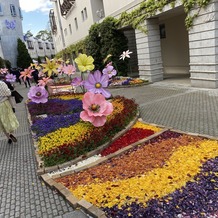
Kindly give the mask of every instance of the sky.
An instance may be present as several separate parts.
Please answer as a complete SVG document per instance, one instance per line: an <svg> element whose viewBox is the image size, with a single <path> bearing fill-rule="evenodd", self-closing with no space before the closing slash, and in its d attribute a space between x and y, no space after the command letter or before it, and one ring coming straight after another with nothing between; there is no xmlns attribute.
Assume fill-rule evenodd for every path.
<svg viewBox="0 0 218 218"><path fill-rule="evenodd" d="M22 23L23 25L23 32L25 33L29 30L35 36L40 30L44 30L48 28L49 16L49 12L52 7L52 2L49 1L51 0L19 0L20 2L20 6L22 11L23 19Z"/></svg>

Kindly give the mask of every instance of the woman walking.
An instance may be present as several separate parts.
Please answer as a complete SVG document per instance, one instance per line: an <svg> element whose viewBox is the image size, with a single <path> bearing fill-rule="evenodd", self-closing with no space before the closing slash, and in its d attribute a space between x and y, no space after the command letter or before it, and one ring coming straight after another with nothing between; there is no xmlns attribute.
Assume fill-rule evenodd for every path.
<svg viewBox="0 0 218 218"><path fill-rule="evenodd" d="M13 142L17 142L17 141L16 137L12 134L14 130L18 129L19 123L12 109L9 99L11 95L11 92L7 85L2 81L0 81L0 132L4 132L4 133L8 139L8 143L10 144Z"/></svg>

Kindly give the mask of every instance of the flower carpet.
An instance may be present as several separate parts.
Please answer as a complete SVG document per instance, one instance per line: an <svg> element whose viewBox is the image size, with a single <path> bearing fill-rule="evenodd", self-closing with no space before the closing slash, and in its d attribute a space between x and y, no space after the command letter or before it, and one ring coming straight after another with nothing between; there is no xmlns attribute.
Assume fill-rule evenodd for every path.
<svg viewBox="0 0 218 218"><path fill-rule="evenodd" d="M144 79L129 77L117 76L115 77L114 77L110 80L109 81L108 88L119 88L119 87L121 88L137 86L148 84L148 81L146 80L142 80Z"/></svg>
<svg viewBox="0 0 218 218"><path fill-rule="evenodd" d="M129 150L98 165L85 170L55 179L56 182L62 184L66 187L79 199L84 199L96 206L105 212L106 217L208 217L217 217L218 213L218 141L201 137L193 136L186 134L168 130L159 135Z"/></svg>
<svg viewBox="0 0 218 218"><path fill-rule="evenodd" d="M65 169L47 174L50 180L65 187L77 199L87 201L104 213L106 217L149 217L213 218L218 218L218 144L217 140L165 129L138 121L130 128L113 140L114 136L125 128L137 115L138 107L134 100L118 96L109 100L113 105L113 112L108 116L105 124L100 127L95 127L90 123L81 120L79 115L82 110L82 102L83 94L62 93L50 96L46 103L40 104L28 101L27 104L33 137L37 145L37 151L46 167L64 163L82 156L82 160ZM93 156L85 155L93 151ZM102 147L103 143L108 145Z"/></svg>
<svg viewBox="0 0 218 218"><path fill-rule="evenodd" d="M112 139L117 133L125 128L133 118L137 116L138 109L137 105L133 100L118 96L114 97L111 101L114 109L112 114L107 117L107 121L103 127L94 127L91 123L82 121L80 119L80 113L82 110L82 94L57 94L50 97L46 103L40 104L29 101L27 105L29 111L31 123L31 129L33 133L33 136L37 144L38 153L46 166L51 166L63 163L72 160L93 150Z"/></svg>

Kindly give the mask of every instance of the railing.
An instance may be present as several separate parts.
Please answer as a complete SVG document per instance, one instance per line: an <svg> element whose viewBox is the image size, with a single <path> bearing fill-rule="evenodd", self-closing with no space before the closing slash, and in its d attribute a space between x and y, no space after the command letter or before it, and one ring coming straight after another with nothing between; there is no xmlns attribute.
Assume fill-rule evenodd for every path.
<svg viewBox="0 0 218 218"><path fill-rule="evenodd" d="M75 0L64 0L62 4L60 2L60 0L59 0L60 10L61 10L61 14L63 17L67 15L67 14L70 10L75 4Z"/></svg>

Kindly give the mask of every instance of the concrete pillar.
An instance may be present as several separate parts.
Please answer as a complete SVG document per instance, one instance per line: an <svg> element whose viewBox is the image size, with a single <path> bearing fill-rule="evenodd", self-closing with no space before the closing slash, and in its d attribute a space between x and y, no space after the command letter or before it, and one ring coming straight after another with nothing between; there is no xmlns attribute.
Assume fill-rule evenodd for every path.
<svg viewBox="0 0 218 218"><path fill-rule="evenodd" d="M163 80L163 70L161 52L160 36L159 32L159 28L158 19L156 18L154 19L149 19L145 21L145 25L146 25L148 31L147 34L145 34L138 30L136 30L136 44L137 46L138 58L139 74L140 78L148 80L151 82L154 82Z"/></svg>
<svg viewBox="0 0 218 218"><path fill-rule="evenodd" d="M190 59L190 64L191 84L193 87L212 88L218 88L218 1L212 1L206 8L201 10L199 16L194 20L194 24L189 31L189 37ZM197 11L193 11L193 13Z"/></svg>

